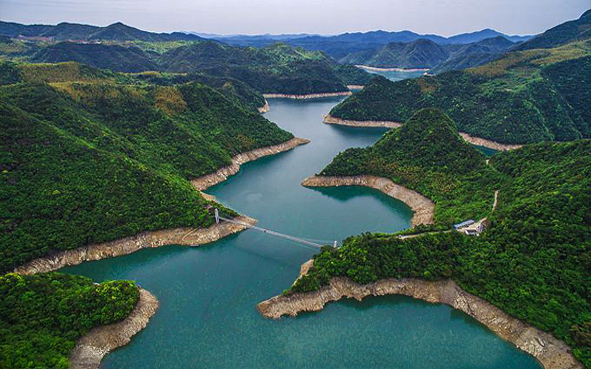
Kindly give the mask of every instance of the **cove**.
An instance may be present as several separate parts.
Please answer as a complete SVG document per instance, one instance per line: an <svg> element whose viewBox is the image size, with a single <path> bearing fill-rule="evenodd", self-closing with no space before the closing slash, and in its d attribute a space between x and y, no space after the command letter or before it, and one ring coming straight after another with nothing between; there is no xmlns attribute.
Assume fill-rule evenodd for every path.
<svg viewBox="0 0 591 369"><path fill-rule="evenodd" d="M311 258L317 250L250 230L203 247L191 248L176 246L144 250L122 257L86 263L61 270L69 273L86 275L97 281L108 279L132 279L154 294L160 302L160 308L147 327L132 339L131 343L109 354L101 365L105 368L394 368L541 368L536 360L499 338L468 316L443 305L435 305L401 296L367 298L360 302L348 300L330 304L322 311L274 321L263 318L256 310L256 304L279 293L291 284L298 274L300 265ZM206 191L231 208L259 220L259 226L299 237L331 241L366 231L393 232L409 227L412 213L407 206L374 190L356 187L311 189L299 186L303 179L320 171L338 152L350 147L368 146L378 140L385 129L350 128L322 124L322 118L342 97L300 101L271 99L268 118L297 136L310 139L311 143L281 154L245 164L237 175Z"/></svg>

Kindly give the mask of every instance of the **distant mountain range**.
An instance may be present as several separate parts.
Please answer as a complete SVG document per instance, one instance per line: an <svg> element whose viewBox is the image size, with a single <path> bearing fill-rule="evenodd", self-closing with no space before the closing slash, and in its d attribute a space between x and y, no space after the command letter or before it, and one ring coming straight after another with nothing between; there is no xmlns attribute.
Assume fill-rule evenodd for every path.
<svg viewBox="0 0 591 369"><path fill-rule="evenodd" d="M347 120L404 122L416 111L423 108L436 107L446 112L458 125L462 131L484 138L508 144L519 144L550 140L567 141L591 137L591 112L588 108L591 92L591 11L587 11L579 19L561 24L528 41L517 45L497 56L495 60L478 67L395 82L389 81L382 77L376 77L364 89L335 107L329 114L334 117ZM505 47L506 43L501 37L463 46L454 53L456 61L462 60L462 53L474 58L479 48ZM478 49L469 52L468 48Z"/></svg>
<svg viewBox="0 0 591 369"><path fill-rule="evenodd" d="M431 34L419 34L408 30L393 32L379 30L367 32L348 33L332 36L313 35L302 37L294 37L297 35L286 35L281 41L310 50L320 50L324 51L336 59L340 59L349 54L360 51L374 49L393 42L408 43L423 39L432 41L440 45L459 44L467 44L481 41L488 38L501 36L513 42L524 42L533 36L507 35L491 29L484 30L447 37ZM267 35L250 36L240 35L235 36L211 37L215 39L232 45L260 47L277 42L279 36Z"/></svg>
<svg viewBox="0 0 591 369"><path fill-rule="evenodd" d="M27 38L45 38L56 41L72 40L91 41L140 41L153 42L176 41L195 41L202 40L202 38L193 34L189 34L180 32L166 33L155 33L141 30L131 27L119 22L103 27L63 22L56 25L25 25L17 23L0 21L0 35L16 38L20 36Z"/></svg>
<svg viewBox="0 0 591 369"><path fill-rule="evenodd" d="M457 55L458 61L448 60L462 45L477 43L490 38L501 37L511 42L519 42L529 39L531 36L509 36L490 29L448 37L430 34L423 35L409 31L392 32L376 31L361 33L349 33L333 36L302 34L227 35L201 34L190 32L157 33L140 30L118 22L105 27L62 22L57 25L26 25L9 22L0 22L0 36L53 41L99 42L103 41L118 42L140 41L148 42L195 41L207 39L235 46L254 46L260 48L281 42L315 51L324 51L330 56L346 64L364 64L379 67L424 68L436 68L442 63L447 62L443 70L447 70L479 65L491 60L493 54L504 51L504 49L485 47L481 44L471 48L465 48ZM102 48L98 46L91 51L106 53L111 61L121 59L111 66L117 71L137 71L152 69L154 64L138 51L108 48ZM80 51L90 52L90 48L78 47L71 45L60 45L52 49L38 52L32 60L39 61L50 61L73 60L85 63L90 61L90 57L82 55ZM89 64L100 67L110 67L99 63L94 62ZM139 61L135 66L133 60Z"/></svg>

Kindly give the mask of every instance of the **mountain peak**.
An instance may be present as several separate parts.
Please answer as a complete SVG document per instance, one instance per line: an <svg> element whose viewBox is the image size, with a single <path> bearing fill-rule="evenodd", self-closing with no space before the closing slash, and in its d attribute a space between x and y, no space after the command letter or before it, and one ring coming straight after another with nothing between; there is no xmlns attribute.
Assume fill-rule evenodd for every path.
<svg viewBox="0 0 591 369"><path fill-rule="evenodd" d="M385 158L392 162L401 162L422 167L433 171L451 170L457 173L466 173L484 165L484 156L459 136L455 122L441 110L434 108L426 108L420 110L407 120L402 127L388 132L375 145L375 149Z"/></svg>

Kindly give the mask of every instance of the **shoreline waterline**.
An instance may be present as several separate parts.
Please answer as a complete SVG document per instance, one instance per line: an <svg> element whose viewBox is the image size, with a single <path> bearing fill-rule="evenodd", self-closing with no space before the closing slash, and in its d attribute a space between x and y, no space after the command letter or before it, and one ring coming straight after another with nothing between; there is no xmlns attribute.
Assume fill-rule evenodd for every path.
<svg viewBox="0 0 591 369"><path fill-rule="evenodd" d="M317 93L307 94L282 94L274 93L262 94L266 99L271 98L275 98L300 99L312 99L329 97L348 96L353 93L350 91L342 91L340 92Z"/></svg>
<svg viewBox="0 0 591 369"><path fill-rule="evenodd" d="M328 286L321 287L318 291L275 296L258 304L256 309L265 317L271 319L278 319L283 315L295 316L302 312L312 312L322 310L327 303L337 301L343 298L353 298L359 301L368 296L404 295L435 304L446 304L472 317L484 325L502 339L511 343L521 350L533 356L546 369L583 369L582 364L575 359L569 346L565 343L549 334L510 316L497 307L482 299L465 291L452 280L447 280L431 282L417 279L385 279L365 285L358 284L345 277L333 277L330 281ZM302 265L298 279L305 275L314 263L309 261Z"/></svg>
<svg viewBox="0 0 591 369"><path fill-rule="evenodd" d="M417 192L396 184L391 180L386 178L367 175L360 175L358 176L312 176L307 178L302 182L302 186L309 187L328 187L351 186L360 186L374 188L391 197L401 201L411 208L414 213L411 222L412 227L423 224L433 224L435 204L430 200Z"/></svg>
<svg viewBox="0 0 591 369"><path fill-rule="evenodd" d="M127 255L143 249L161 247L171 245L180 245L192 247L197 247L210 243L249 228L243 225L224 222L225 223L214 224L207 228L196 228L184 227L145 232L113 241L102 243L86 245L75 249L59 251L52 255L35 259L14 269L14 272L25 275L55 271L64 267L77 265L87 261L95 261L115 257ZM246 224L255 225L256 220L246 216L239 216L235 219Z"/></svg>
<svg viewBox="0 0 591 369"><path fill-rule="evenodd" d="M199 228L183 227L153 231L148 231L116 240L107 242L82 246L75 249L59 251L52 255L35 259L14 269L14 272L21 274L31 274L54 271L67 266L77 265L86 261L93 261L130 254L142 249L158 247L175 244L189 246L198 246L213 242L232 234L242 231L248 227L243 225L227 223L218 223L206 228ZM211 186L224 181L229 176L238 172L242 164L262 157L279 153L309 142L309 140L294 137L286 142L276 145L253 150L236 155L232 160L232 165L224 167L213 173L195 179L191 181L196 190L201 191ZM237 220L253 226L257 221L247 216L238 216Z"/></svg>
<svg viewBox="0 0 591 369"><path fill-rule="evenodd" d="M259 159L266 156L278 154L282 152L288 151L298 146L307 144L311 141L301 138L295 137L280 144L261 148L249 151L239 154L232 158L232 164L228 166L220 168L216 172L208 174L190 181L193 187L199 191L202 191L212 186L222 182L239 171L242 164Z"/></svg>
<svg viewBox="0 0 591 369"><path fill-rule="evenodd" d="M378 72L426 72L430 70L429 68L410 68L408 69L396 67L377 67L362 65L354 65L357 67L361 69Z"/></svg>
<svg viewBox="0 0 591 369"><path fill-rule="evenodd" d="M130 314L123 320L119 322L94 328L78 340L69 357L69 369L95 369L99 368L101 360L113 350L129 343L132 337L146 327L150 320L159 308L159 303L155 296L145 289L139 288L140 295L139 300Z"/></svg>
<svg viewBox="0 0 591 369"><path fill-rule="evenodd" d="M396 128L401 127L403 123L392 121L374 121L370 120L366 121L341 119L328 114L323 117L323 123L330 124L366 128L380 127L389 128ZM473 145L481 146L499 151L507 151L520 148L524 145L522 144L506 144L474 136L464 132L458 132L465 141Z"/></svg>

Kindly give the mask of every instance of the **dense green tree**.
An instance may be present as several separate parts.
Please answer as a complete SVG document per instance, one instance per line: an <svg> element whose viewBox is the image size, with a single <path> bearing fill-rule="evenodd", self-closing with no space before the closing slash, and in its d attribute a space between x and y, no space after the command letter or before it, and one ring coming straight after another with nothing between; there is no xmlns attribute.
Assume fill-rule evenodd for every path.
<svg viewBox="0 0 591 369"><path fill-rule="evenodd" d="M67 369L69 366L68 357L77 340L94 327L112 323L125 319L133 309L139 300L139 289L134 283L127 281L113 281L95 284L88 278L55 273L49 273L28 276L9 274L0 277L0 367L13 369L28 368Z"/></svg>

